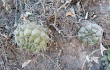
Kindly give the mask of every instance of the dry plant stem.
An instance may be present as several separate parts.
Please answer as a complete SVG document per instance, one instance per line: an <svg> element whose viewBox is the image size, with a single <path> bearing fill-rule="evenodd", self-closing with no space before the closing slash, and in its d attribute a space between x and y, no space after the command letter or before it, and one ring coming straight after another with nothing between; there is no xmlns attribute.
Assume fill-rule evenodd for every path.
<svg viewBox="0 0 110 70"><path fill-rule="evenodd" d="M56 67L56 65L58 65L60 68L60 59L62 51L63 50L59 50L59 52L57 58L57 62L56 60L57 64L54 66Z"/></svg>
<svg viewBox="0 0 110 70"><path fill-rule="evenodd" d="M58 11L62 8L64 7L72 1L66 1L63 5L58 8L57 11Z"/></svg>
<svg viewBox="0 0 110 70"><path fill-rule="evenodd" d="M57 19L56 21L57 16L57 12L66 5L70 3L72 1L65 1L67 2L58 8L58 4L59 0L57 0L55 11L54 13L55 17L53 26L56 30L57 32L58 30L58 34L59 33L64 37L77 37L75 36L64 36L62 32L61 31L63 30L60 30L56 27L56 23ZM76 25L79 27L77 24ZM75 11L74 12L75 14ZM75 18L76 18L76 17L75 16Z"/></svg>
<svg viewBox="0 0 110 70"><path fill-rule="evenodd" d="M57 0L55 11L54 13L55 17L53 26L56 30L56 32L57 30L59 34L60 33L63 37L67 37L63 35L61 31L62 30L60 30L56 27L56 23L57 19L56 21L57 16L57 12L63 7L67 4L71 2L67 1L65 1L67 2L58 8L58 4L59 0Z"/></svg>
<svg viewBox="0 0 110 70"><path fill-rule="evenodd" d="M17 55L20 60L23 60L21 56L14 50L13 49L13 48L9 46L10 49Z"/></svg>
<svg viewBox="0 0 110 70"><path fill-rule="evenodd" d="M95 50L91 53L87 56L89 57L95 53L95 52L100 51L100 49L96 49L98 50ZM87 60L85 59L83 64L81 70L83 70L85 64Z"/></svg>
<svg viewBox="0 0 110 70"><path fill-rule="evenodd" d="M57 1L56 5L57 7L56 12L54 12L54 16L56 13L57 12L62 8L64 7L72 1L66 1L63 5L58 8L58 0Z"/></svg>
<svg viewBox="0 0 110 70"><path fill-rule="evenodd" d="M14 1L16 7L15 14L15 26L17 26L17 8L18 10L17 6L18 6L17 0Z"/></svg>
<svg viewBox="0 0 110 70"><path fill-rule="evenodd" d="M85 8L88 4L90 0L86 0L86 1L83 6Z"/></svg>
<svg viewBox="0 0 110 70"><path fill-rule="evenodd" d="M76 22L79 22L77 20L77 16L76 16L74 7L71 7L70 9L71 11L74 15ZM80 28L80 26L76 23L75 23L78 28Z"/></svg>
<svg viewBox="0 0 110 70"><path fill-rule="evenodd" d="M0 34L0 36L4 37L4 38L8 39L8 36L4 34Z"/></svg>
<svg viewBox="0 0 110 70"><path fill-rule="evenodd" d="M13 48L9 46L10 49L16 54L20 57L13 49ZM2 36L7 39L9 38L5 35L1 34L0 34ZM3 48L5 51L4 47Z"/></svg>
<svg viewBox="0 0 110 70"><path fill-rule="evenodd" d="M56 31L64 37L67 38L71 38L79 36L80 35L70 36L65 36L61 31L63 30L59 30L54 24L50 24L56 29Z"/></svg>
<svg viewBox="0 0 110 70"><path fill-rule="evenodd" d="M53 64L54 62L55 66L57 66L58 69L61 70L61 69L58 64L55 63L52 59L53 58L51 58L47 55L43 53L38 52L38 54L40 54L43 58L44 56L47 57Z"/></svg>
<svg viewBox="0 0 110 70"><path fill-rule="evenodd" d="M79 35L73 36L65 36L61 33L63 37L68 38L66 37L70 38L77 37Z"/></svg>
<svg viewBox="0 0 110 70"><path fill-rule="evenodd" d="M22 5L21 0L19 0L20 5L20 9L21 13L23 13L23 9ZM17 1L18 0L16 0L16 1Z"/></svg>
<svg viewBox="0 0 110 70"><path fill-rule="evenodd" d="M5 48L2 46L3 52L3 54L5 58L5 63L4 61L5 66L5 70L7 66L7 62L8 60L6 54ZM7 42L7 41L6 40L6 42ZM7 47L7 44L6 45Z"/></svg>
<svg viewBox="0 0 110 70"><path fill-rule="evenodd" d="M21 58L19 54L11 47L9 46L10 49L20 58Z"/></svg>
<svg viewBox="0 0 110 70"><path fill-rule="evenodd" d="M43 14L45 14L45 0L40 0L41 4L43 8Z"/></svg>
<svg viewBox="0 0 110 70"><path fill-rule="evenodd" d="M75 23L78 28L80 28L80 26L76 23ZM76 22L77 22L77 21L76 20Z"/></svg>
<svg viewBox="0 0 110 70"><path fill-rule="evenodd" d="M59 0L57 0L55 10L54 14L55 13L54 25L56 26L56 22L57 14L58 4Z"/></svg>

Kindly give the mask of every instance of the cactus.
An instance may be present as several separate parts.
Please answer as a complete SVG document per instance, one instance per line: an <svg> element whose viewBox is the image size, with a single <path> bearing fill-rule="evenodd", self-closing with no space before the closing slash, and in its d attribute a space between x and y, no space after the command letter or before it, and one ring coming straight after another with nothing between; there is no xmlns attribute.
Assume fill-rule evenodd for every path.
<svg viewBox="0 0 110 70"><path fill-rule="evenodd" d="M40 25L37 25L33 22L29 22L31 23L27 23L20 25L19 24L14 32L15 40L15 41L18 45L19 46L23 49L31 51L38 51L43 50L41 51L45 50L48 42L49 38L46 31L46 27L45 29L44 27Z"/></svg>
<svg viewBox="0 0 110 70"><path fill-rule="evenodd" d="M102 70L110 70L110 48L107 48L109 49L105 52L104 57L103 55L100 59L101 63L101 66Z"/></svg>
<svg viewBox="0 0 110 70"><path fill-rule="evenodd" d="M86 26L84 22L84 26L82 26L78 32L78 38L83 42L90 45L94 45L100 43L102 39L103 34L103 30L100 26L96 24L91 22L87 22Z"/></svg>

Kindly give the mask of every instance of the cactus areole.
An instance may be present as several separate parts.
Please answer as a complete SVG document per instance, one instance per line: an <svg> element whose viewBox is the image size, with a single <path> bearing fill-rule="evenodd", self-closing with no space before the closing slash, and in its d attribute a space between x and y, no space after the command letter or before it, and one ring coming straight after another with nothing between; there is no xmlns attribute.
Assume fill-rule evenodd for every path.
<svg viewBox="0 0 110 70"><path fill-rule="evenodd" d="M15 41L18 45L19 46L23 49L31 51L36 51L45 50L48 42L49 38L47 34L46 28L44 28L44 27L40 25L36 25L35 22L31 22L29 23L25 24L27 23L20 25L19 24L14 32L15 40Z"/></svg>
<svg viewBox="0 0 110 70"><path fill-rule="evenodd" d="M89 45L94 45L100 43L102 39L103 33L103 29L98 25L92 22L88 22L87 20L87 25L82 26L78 32L78 38L83 42ZM85 25L85 22L84 23ZM82 22L82 24L83 24L83 23Z"/></svg>

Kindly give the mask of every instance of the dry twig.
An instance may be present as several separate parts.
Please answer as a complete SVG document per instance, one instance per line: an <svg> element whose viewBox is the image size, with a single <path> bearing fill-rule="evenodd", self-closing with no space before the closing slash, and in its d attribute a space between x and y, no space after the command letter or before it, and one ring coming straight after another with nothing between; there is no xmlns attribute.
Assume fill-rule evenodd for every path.
<svg viewBox="0 0 110 70"><path fill-rule="evenodd" d="M96 49L98 50L95 50L91 53L87 56L89 57L95 53L95 52L100 51L100 49ZM81 70L83 70L85 64L87 60L85 59L83 64Z"/></svg>

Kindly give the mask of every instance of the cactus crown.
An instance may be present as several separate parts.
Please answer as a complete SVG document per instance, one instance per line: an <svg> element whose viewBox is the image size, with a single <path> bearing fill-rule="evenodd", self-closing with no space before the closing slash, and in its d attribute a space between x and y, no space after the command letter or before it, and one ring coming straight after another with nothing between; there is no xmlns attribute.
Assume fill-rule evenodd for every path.
<svg viewBox="0 0 110 70"><path fill-rule="evenodd" d="M100 42L101 42L103 34L103 29L98 25L94 23L90 22L86 24L87 25L82 26L78 32L78 38L83 42L90 45L94 45L99 43Z"/></svg>
<svg viewBox="0 0 110 70"><path fill-rule="evenodd" d="M45 50L48 42L49 38L46 31L46 27L45 29L44 27L40 25L36 25L35 22L30 22L29 24L25 24L27 23L20 25L19 24L14 32L15 38L16 43L23 49L31 51L36 51Z"/></svg>

